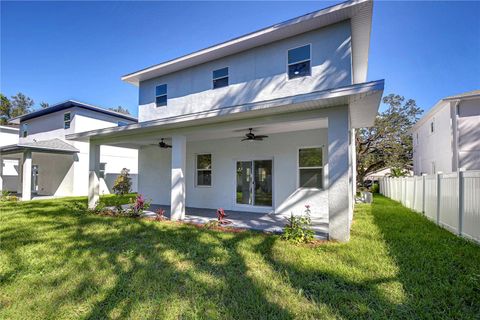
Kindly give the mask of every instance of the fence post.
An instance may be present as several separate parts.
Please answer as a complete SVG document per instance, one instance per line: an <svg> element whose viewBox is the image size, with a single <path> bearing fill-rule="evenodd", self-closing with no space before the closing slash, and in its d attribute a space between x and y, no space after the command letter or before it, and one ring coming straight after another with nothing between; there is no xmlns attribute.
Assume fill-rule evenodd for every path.
<svg viewBox="0 0 480 320"><path fill-rule="evenodd" d="M425 201L426 196L425 198L426 189L425 191L426 187L425 185L426 179L426 174L422 174L422 214L426 215L425 214Z"/></svg>
<svg viewBox="0 0 480 320"><path fill-rule="evenodd" d="M458 173L458 202L458 211L459 215L458 228L458 235L460 236L462 235L463 227L464 206L464 197L464 172L459 170Z"/></svg>
<svg viewBox="0 0 480 320"><path fill-rule="evenodd" d="M436 200L437 206L436 211L436 222L438 226L440 223L440 214L441 196L441 180L442 172L437 172L436 175L436 179L437 183L436 187L436 194L437 198Z"/></svg>
<svg viewBox="0 0 480 320"><path fill-rule="evenodd" d="M415 210L416 208L416 203L417 199L416 194L417 183L416 178L417 177L413 176L413 193L412 204L411 204L413 211L417 211Z"/></svg>

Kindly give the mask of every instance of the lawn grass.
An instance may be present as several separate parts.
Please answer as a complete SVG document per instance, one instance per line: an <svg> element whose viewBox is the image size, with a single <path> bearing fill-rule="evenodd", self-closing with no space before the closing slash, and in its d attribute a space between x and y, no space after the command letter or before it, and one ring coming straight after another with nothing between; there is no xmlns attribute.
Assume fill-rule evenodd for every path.
<svg viewBox="0 0 480 320"><path fill-rule="evenodd" d="M87 201L83 198L73 198L0 204L0 319L92 318L224 319L359 318L396 319L422 318L435 319L478 319L480 312L480 247L439 228L421 216L384 197L377 196L373 205L357 205L350 243L326 243L314 248L289 244L274 236L251 232L229 233L200 229L191 226L125 218L115 218L81 214L73 203Z"/></svg>

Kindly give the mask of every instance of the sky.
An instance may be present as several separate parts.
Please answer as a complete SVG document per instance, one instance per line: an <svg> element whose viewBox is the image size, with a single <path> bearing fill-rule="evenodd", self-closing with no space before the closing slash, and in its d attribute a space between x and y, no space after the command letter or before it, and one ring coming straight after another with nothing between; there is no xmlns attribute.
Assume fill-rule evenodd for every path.
<svg viewBox="0 0 480 320"><path fill-rule="evenodd" d="M62 2L0 2L0 92L7 96L21 92L34 99L36 107L43 101L53 104L72 99L107 108L120 105L129 109L132 114L137 115L138 97L137 87L120 81L121 76L285 20L338 3L318 1L299 2ZM423 2L405 1L393 2L375 1L369 59L368 80L385 79L385 94L394 93L416 100L420 107L427 110L443 97L480 88L480 2Z"/></svg>

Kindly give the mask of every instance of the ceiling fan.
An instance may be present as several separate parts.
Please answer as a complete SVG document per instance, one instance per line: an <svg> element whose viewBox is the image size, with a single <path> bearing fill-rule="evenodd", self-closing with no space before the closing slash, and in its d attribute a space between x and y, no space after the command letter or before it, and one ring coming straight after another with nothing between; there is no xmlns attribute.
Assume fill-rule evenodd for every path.
<svg viewBox="0 0 480 320"><path fill-rule="evenodd" d="M168 144L165 141L164 143L164 138L161 138L161 140L158 144L159 147L162 148L172 148L172 146Z"/></svg>
<svg viewBox="0 0 480 320"><path fill-rule="evenodd" d="M245 134L245 138L244 138L240 141L262 141L263 139L269 137L266 135L256 135L251 131L254 129L250 128L249 127L249 132Z"/></svg>

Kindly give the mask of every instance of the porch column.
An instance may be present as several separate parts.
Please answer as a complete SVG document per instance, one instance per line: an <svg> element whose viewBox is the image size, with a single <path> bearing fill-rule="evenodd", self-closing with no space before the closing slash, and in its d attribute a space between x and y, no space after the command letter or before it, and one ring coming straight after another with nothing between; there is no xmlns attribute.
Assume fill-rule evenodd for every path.
<svg viewBox="0 0 480 320"><path fill-rule="evenodd" d="M185 188L186 154L186 136L176 135L172 137L172 150L171 195L171 220L180 220L185 218L185 206L186 201Z"/></svg>
<svg viewBox="0 0 480 320"><path fill-rule="evenodd" d="M93 209L97 204L99 200L99 191L100 187L99 180L100 153L100 145L89 142L89 171L88 194L88 208Z"/></svg>
<svg viewBox="0 0 480 320"><path fill-rule="evenodd" d="M32 154L30 150L26 150L28 151L24 151L23 155L22 164L22 200L25 201L31 200L32 178Z"/></svg>
<svg viewBox="0 0 480 320"><path fill-rule="evenodd" d="M334 108L328 117L328 197L329 219L329 238L340 241L348 241L350 236L350 217L349 210L351 206L350 202L352 201L351 191L349 187L349 135L348 106L342 107Z"/></svg>

